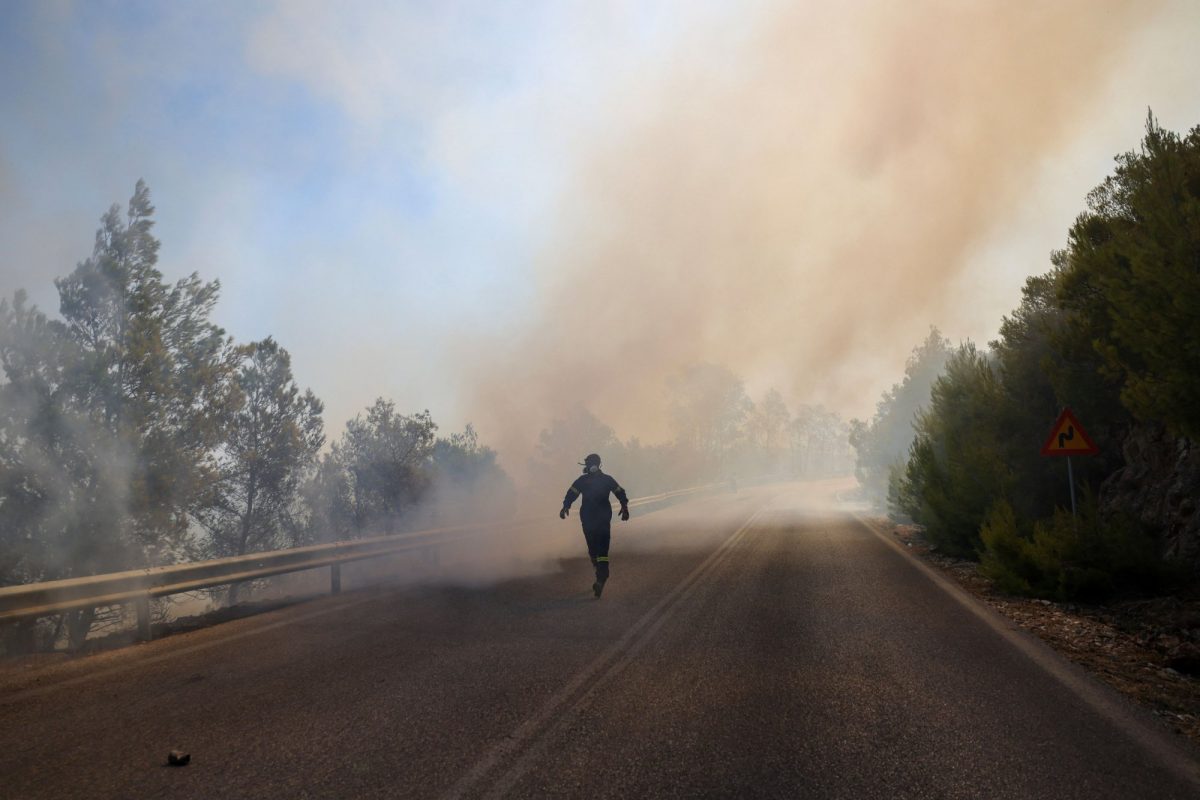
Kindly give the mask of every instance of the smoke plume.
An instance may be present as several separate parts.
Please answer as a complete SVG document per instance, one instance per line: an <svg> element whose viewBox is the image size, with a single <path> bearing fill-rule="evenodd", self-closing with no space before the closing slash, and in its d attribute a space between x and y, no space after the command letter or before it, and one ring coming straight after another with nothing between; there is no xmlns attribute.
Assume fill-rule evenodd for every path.
<svg viewBox="0 0 1200 800"><path fill-rule="evenodd" d="M657 62L666 68L614 79L619 88L606 98L609 124L584 143L555 218L546 220L547 241L537 265L539 312L507 343L469 346L487 357L469 368L484 374L471 417L511 465L519 466L541 427L565 409L581 402L624 435L666 435L664 377L690 362L723 362L745 377L752 391L776 384L792 402L822 403L861 414L874 401L879 373L888 375L956 299L946 295L972 251L1017 204L1040 161L1074 134L1129 39L1148 15L1146 5L1122 0L1076 0L1034 5L988 0L969 3L928 0L910 3L780 4L751 18L743 29L692 30L677 51Z"/></svg>

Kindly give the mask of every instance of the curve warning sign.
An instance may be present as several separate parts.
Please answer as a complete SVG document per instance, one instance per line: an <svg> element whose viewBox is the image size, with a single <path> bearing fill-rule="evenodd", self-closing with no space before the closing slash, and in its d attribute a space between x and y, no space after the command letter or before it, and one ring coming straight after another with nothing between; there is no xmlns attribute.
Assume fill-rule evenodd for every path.
<svg viewBox="0 0 1200 800"><path fill-rule="evenodd" d="M1099 449L1085 431L1073 413L1069 408L1064 408L1054 425L1053 429L1041 449L1041 455L1046 456L1063 455L1067 456L1076 455L1092 455L1098 453Z"/></svg>

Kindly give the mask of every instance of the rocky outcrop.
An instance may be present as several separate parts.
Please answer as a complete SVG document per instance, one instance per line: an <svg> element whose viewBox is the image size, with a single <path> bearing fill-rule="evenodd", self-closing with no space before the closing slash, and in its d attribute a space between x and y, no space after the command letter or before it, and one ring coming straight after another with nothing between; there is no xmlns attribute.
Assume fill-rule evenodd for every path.
<svg viewBox="0 0 1200 800"><path fill-rule="evenodd" d="M1172 435L1159 425L1140 425L1133 427L1122 444L1125 465L1105 480L1100 491L1101 510L1105 515L1120 512L1133 515L1158 534L1163 557L1181 560L1200 572L1200 516L1197 512L1197 504L1200 500L1200 443Z"/></svg>

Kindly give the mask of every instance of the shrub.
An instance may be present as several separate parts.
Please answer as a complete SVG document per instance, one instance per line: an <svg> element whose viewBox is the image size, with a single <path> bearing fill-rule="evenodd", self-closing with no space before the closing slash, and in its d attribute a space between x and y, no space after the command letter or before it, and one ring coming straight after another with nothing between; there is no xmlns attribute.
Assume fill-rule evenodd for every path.
<svg viewBox="0 0 1200 800"><path fill-rule="evenodd" d="M1021 531L1011 507L1005 500L994 504L981 530L981 572L995 581L1001 591L1064 600L1101 601L1119 592L1155 590L1172 579L1173 569L1157 558L1152 537L1132 519L1118 517L1102 519L1094 495L1085 488L1078 518L1059 508L1052 517L1034 523L1029 533Z"/></svg>
<svg viewBox="0 0 1200 800"><path fill-rule="evenodd" d="M1015 514L1010 503L1004 499L993 504L980 530L980 538L983 546L980 555L980 572L994 581L998 588L1009 594L1030 594L1039 577L1039 570L1029 554L1030 542L1019 533Z"/></svg>

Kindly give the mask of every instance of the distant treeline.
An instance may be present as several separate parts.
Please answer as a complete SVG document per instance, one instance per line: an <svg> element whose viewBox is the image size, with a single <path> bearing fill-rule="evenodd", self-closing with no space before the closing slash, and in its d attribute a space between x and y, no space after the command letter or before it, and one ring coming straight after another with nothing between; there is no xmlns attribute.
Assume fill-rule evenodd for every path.
<svg viewBox="0 0 1200 800"><path fill-rule="evenodd" d="M792 412L778 390L770 389L755 403L747 394L742 379L725 367L702 362L685 368L668 378L666 388L672 435L668 441L651 445L634 438L622 442L611 428L582 406L542 431L529 470L535 484L552 486L561 495L572 476L563 473L563 465L578 462L587 452L599 452L606 468L639 496L712 482L746 480L767 476L814 477L850 472L854 459L847 440L848 428L839 415L817 406L800 405Z"/></svg>
<svg viewBox="0 0 1200 800"><path fill-rule="evenodd" d="M1007 590L1047 597L1097 599L1121 590L1159 590L1196 567L1199 529L1194 515L1200 469L1200 373L1200 126L1184 137L1162 129L1150 115L1140 149L1118 157L1115 172L1088 195L1086 209L1071 227L1066 248L1052 253L1050 272L1026 280L1021 305L1003 320L998 339L983 351L970 342L954 348L935 331L912 354L904 381L884 396L872 421L852 423L858 473L866 490L924 527L928 538L946 553L980 559L983 570ZM1072 520L1064 459L1041 457L1038 451L1063 406L1070 406L1101 449L1098 456L1073 458L1080 516Z"/></svg>
<svg viewBox="0 0 1200 800"><path fill-rule="evenodd" d="M158 267L159 242L152 234L154 210L146 184L139 181L124 213L115 205L102 218L92 255L57 283L61 317L53 319L29 304L23 291L0 305L0 585L45 581L392 532L416 526L513 515L516 506L513 483L471 427L443 437L429 412L403 414L383 397L347 423L341 437L326 445L322 402L293 379L290 356L273 338L238 344L211 320L220 285L195 275L168 284ZM701 364L685 369L668 382L675 439L663 445L624 442L582 407L543 430L530 471L535 483L560 493L570 483L572 465L589 452L599 451L638 496L710 481L775 473L812 475L850 466L845 427L835 414L804 406L793 416L777 391L751 403L739 378L722 367ZM38 630L44 646L65 638L77 646L98 623L94 609L65 615ZM31 646L32 626L26 626L19 647Z"/></svg>

